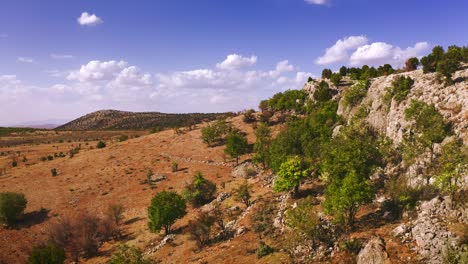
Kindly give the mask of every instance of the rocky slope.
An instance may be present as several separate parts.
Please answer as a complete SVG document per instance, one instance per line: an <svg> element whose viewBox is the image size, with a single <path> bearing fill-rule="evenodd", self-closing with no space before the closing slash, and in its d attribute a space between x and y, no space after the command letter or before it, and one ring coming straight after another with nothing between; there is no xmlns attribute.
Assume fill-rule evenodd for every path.
<svg viewBox="0 0 468 264"><path fill-rule="evenodd" d="M56 129L60 130L132 130L158 128L167 128L185 126L201 123L203 121L210 121L224 115L223 113L213 113L203 114L199 113L187 114L168 114L156 112L128 112L113 110L103 110L101 111L93 112L56 128Z"/></svg>

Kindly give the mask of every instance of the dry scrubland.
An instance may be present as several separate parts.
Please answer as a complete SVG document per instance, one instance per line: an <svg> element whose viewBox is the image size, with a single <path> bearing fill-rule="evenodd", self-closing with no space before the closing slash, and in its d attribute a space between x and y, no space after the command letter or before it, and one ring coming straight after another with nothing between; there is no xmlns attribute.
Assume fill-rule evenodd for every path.
<svg viewBox="0 0 468 264"><path fill-rule="evenodd" d="M29 161L25 163L21 162L14 168L9 167L11 156L2 156L0 161L3 167L7 167L6 173L0 176L0 191L23 192L28 200L25 218L16 228L0 230L0 263L25 263L33 245L46 241L49 228L54 222L79 215L85 211L94 214L103 215L108 205L114 203L122 203L126 209L121 227L123 236L120 240L107 242L99 249L99 256L81 261L89 263L105 263L119 244L125 242L138 247L144 252L150 252L163 239L164 235L150 233L147 226L147 208L153 196L163 190L174 190L180 193L196 172L201 171L206 178L216 183L218 187L218 192L230 192L245 181L242 177L234 177L231 172L235 163L229 160L224 153L224 146L209 148L201 140L200 125L194 130L178 135L172 130L146 135L123 142L107 141L108 147L101 149L89 149L95 146L97 141L76 141L60 143L22 145L0 148L0 152L14 153L21 150L20 158L24 153ZM148 256L163 263L289 263L290 259L286 253L278 252L258 260L255 253L258 246L259 236L251 230L249 217L263 202L276 202L282 194L273 192L268 184L271 180L267 173L248 180L252 187L253 205L238 225L247 227L245 233L230 240L211 245L199 251L195 243L186 232L188 221L196 216L198 209L189 208L186 216L176 222L174 229L176 234L174 240ZM388 241L387 248L393 263L404 263L408 256L415 256L406 246L393 241L389 233L396 224L379 227L378 220L374 221L368 215L377 209L370 206L362 209L358 216L368 218L369 226L364 221L352 237L368 238L375 234L382 236ZM61 151L66 152L81 142L83 148L73 157L56 158L51 161L39 161L39 157ZM247 133L249 143L255 143L252 125L243 123L240 116L228 120L236 127ZM158 183L153 188L145 183L147 169L166 175L167 179ZM246 206L230 197L222 203L225 208L239 207L239 211L234 211L230 219L236 218ZM310 182L301 187L304 193L313 193L321 187ZM83 132L60 132L59 135L73 139L81 137ZM285 243L284 237L278 236L275 240L267 239L268 244L274 246ZM334 259L338 261L352 258L348 253L341 253ZM179 164L179 171L171 172L171 163L175 159ZM101 132L100 137L115 137L117 132ZM58 176L51 176L50 168L57 168ZM128 132L123 134L135 135L143 132ZM47 210L47 214L41 214L41 209ZM242 160L248 159L250 155L245 155ZM272 130L277 131L281 128L277 126ZM32 138L38 137L33 133Z"/></svg>

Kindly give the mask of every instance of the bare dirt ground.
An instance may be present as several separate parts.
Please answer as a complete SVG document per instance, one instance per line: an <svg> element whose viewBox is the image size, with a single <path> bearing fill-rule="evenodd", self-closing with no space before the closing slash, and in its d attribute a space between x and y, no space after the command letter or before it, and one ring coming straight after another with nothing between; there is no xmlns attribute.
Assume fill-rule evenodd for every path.
<svg viewBox="0 0 468 264"><path fill-rule="evenodd" d="M224 146L209 148L200 140L201 133L199 128L178 135L171 130L129 139L123 142L107 141L108 145L103 149L90 149L97 141L35 144L0 148L0 152L8 152L8 155L0 156L0 168L7 168L0 176L0 192L8 191L24 193L28 201L25 218L17 227L10 229L0 229L0 263L25 263L33 245L46 241L49 226L56 221L84 211L101 215L110 203L122 203L126 208L124 223L122 227L125 238L121 241L108 241L101 247L99 256L81 262L94 263L106 263L115 248L122 242L137 246L145 252L155 247L164 235L150 233L147 227L147 215L146 211L152 197L157 193L164 190L173 190L180 192L199 170L205 177L218 185L218 192L224 191L229 192L245 180L233 177L231 173L233 162L228 160L224 152ZM291 261L285 252L278 252L258 260L255 253L258 245L259 238L252 230L230 240L209 246L199 251L184 230L189 220L194 218L196 210L188 207L188 214L173 226L176 231L175 240L149 256L163 263L290 263ZM408 263L408 257L414 257L407 247L396 242L389 233L393 225L383 225L359 231L356 236L368 238L377 232L385 238L392 263ZM248 181L252 184L253 200L264 199L272 199L278 196L267 187L262 177L257 177ZM57 158L51 161L39 161L40 157L57 152L65 152L81 143L83 149L72 158L67 157ZM153 188L144 182L148 170L166 175L167 179L160 182ZM243 124L241 116L231 120L235 126L246 132L250 144L255 141L252 125ZM21 157L26 156L27 162L20 161L17 167L12 168L10 164L13 153ZM230 198L223 202L226 207L238 205L242 210L245 206ZM338 255L332 263L348 263L349 257ZM179 171L171 172L171 163L174 159L179 163ZM57 168L58 176L52 177L51 168ZM41 209L47 209L47 215L39 215ZM249 216L241 221L248 227ZM250 155L245 155L242 160L248 159ZM268 241L273 245L278 242Z"/></svg>

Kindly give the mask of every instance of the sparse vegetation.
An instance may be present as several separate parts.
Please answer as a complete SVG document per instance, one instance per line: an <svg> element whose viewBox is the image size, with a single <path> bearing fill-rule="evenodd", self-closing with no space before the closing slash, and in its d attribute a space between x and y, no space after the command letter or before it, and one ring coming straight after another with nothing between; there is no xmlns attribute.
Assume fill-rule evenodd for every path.
<svg viewBox="0 0 468 264"><path fill-rule="evenodd" d="M64 249L57 246L51 243L48 243L50 244L36 246L33 248L30 256L28 262L30 264L63 264L66 258Z"/></svg>
<svg viewBox="0 0 468 264"><path fill-rule="evenodd" d="M163 227L166 234L170 233L172 224L178 219L182 217L186 214L186 205L184 199L179 195L175 192L170 192L164 191L155 195L152 200L151 204L148 208L148 225L151 232L159 232Z"/></svg>
<svg viewBox="0 0 468 264"><path fill-rule="evenodd" d="M178 170L178 166L179 166L178 162L174 161L172 161L171 164L171 168L172 172L177 172Z"/></svg>
<svg viewBox="0 0 468 264"><path fill-rule="evenodd" d="M144 258L142 252L138 249L136 247L125 245L127 244L124 244L120 245L118 250L113 254L109 262L109 264L149 264L154 263L150 260L148 260Z"/></svg>
<svg viewBox="0 0 468 264"><path fill-rule="evenodd" d="M362 99L366 96L369 85L369 81L367 80L363 80L365 81L360 81L354 85L344 92L343 96L344 104L348 106L355 106L360 103Z"/></svg>
<svg viewBox="0 0 468 264"><path fill-rule="evenodd" d="M201 172L197 172L193 178L192 183L186 186L183 195L186 200L190 202L193 206L198 207L203 205L209 202L214 199L214 196L216 192L216 185L212 182L204 178Z"/></svg>
<svg viewBox="0 0 468 264"><path fill-rule="evenodd" d="M248 183L246 182L245 182L239 186L235 191L235 199L243 203L248 207L250 206L250 200L251 196L250 191L250 187Z"/></svg>
<svg viewBox="0 0 468 264"><path fill-rule="evenodd" d="M274 252L274 248L273 248L267 244L263 241L261 241L260 240L258 249L256 251L256 255L259 259L273 253Z"/></svg>
<svg viewBox="0 0 468 264"><path fill-rule="evenodd" d="M121 222L123 218L123 215L125 211L125 208L122 204L118 203L114 203L108 205L106 213L107 217L111 219L117 225L119 225Z"/></svg>
<svg viewBox="0 0 468 264"><path fill-rule="evenodd" d="M0 222L8 225L12 225L16 223L22 216L27 204L27 201L24 194L20 193L6 192L2 192L0 195Z"/></svg>
<svg viewBox="0 0 468 264"><path fill-rule="evenodd" d="M252 123L256 121L256 119L254 115L255 114L255 110L254 109L250 109L248 110L244 113L243 120L246 123Z"/></svg>

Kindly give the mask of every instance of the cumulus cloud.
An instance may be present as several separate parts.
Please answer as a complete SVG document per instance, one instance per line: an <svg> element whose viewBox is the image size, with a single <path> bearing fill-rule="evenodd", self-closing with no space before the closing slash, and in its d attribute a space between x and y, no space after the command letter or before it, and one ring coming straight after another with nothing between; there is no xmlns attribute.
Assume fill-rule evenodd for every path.
<svg viewBox="0 0 468 264"><path fill-rule="evenodd" d="M387 63L395 67L399 67L403 65L406 59L413 57L418 57L427 52L430 46L427 42L419 42L412 46L405 49L383 42L374 42L369 44L368 38L362 35L360 36L351 36L339 40L332 46L326 49L325 54L316 59L316 64L325 65L337 63L354 66L361 66L365 64L372 66L378 66Z"/></svg>
<svg viewBox="0 0 468 264"><path fill-rule="evenodd" d="M329 3L329 0L305 0L305 2L309 4L320 5L325 5Z"/></svg>
<svg viewBox="0 0 468 264"><path fill-rule="evenodd" d="M346 61L349 57L349 51L354 50L359 47L368 43L367 37L363 35L358 36L353 36L347 37L340 39L332 46L326 49L325 54L316 59L315 63L321 65L331 64Z"/></svg>
<svg viewBox="0 0 468 264"><path fill-rule="evenodd" d="M388 63L395 67L399 67L404 64L405 60L411 57L416 57L420 56L426 52L430 47L427 42L420 42L416 43L413 47L409 47L404 50L400 48L384 42L375 42L368 45L361 46L351 55L350 60L350 64L354 66L360 66L366 64L372 66L376 66Z"/></svg>
<svg viewBox="0 0 468 264"><path fill-rule="evenodd" d="M58 59L56 60L65 59L73 59L74 57L73 55L65 54L56 54L52 53L51 55L50 53L50 57L53 59Z"/></svg>
<svg viewBox="0 0 468 264"><path fill-rule="evenodd" d="M18 56L17 61L24 63L33 63L37 62L32 58L26 57L19 57Z"/></svg>
<svg viewBox="0 0 468 264"><path fill-rule="evenodd" d="M229 54L223 62L216 64L217 68L224 70L237 70L252 66L257 63L257 58L256 56L246 57L241 56L237 54Z"/></svg>
<svg viewBox="0 0 468 264"><path fill-rule="evenodd" d="M92 26L103 23L103 20L99 17L94 14L90 14L87 12L83 12L79 18L77 18L77 22L81 25L86 26Z"/></svg>
<svg viewBox="0 0 468 264"><path fill-rule="evenodd" d="M270 97L275 93L289 89L300 89L311 73L300 71L287 60L280 61L269 69L263 70L252 67L258 59L254 56L248 57L237 55L220 62L211 67L181 71L151 74L134 65L130 65L125 61L112 60L108 61L93 60L68 73L63 77L63 71L52 70L48 72L58 78L56 84L46 87L33 87L25 84L12 75L0 76L0 103L6 112L15 112L15 118L0 113L0 123L10 120L17 122L38 119L41 114L56 118L63 118L69 116L78 116L88 112L103 109L117 109L133 111L190 112L213 112L236 111L244 109L257 107L260 100ZM41 111L27 110L23 105L33 105L40 107Z"/></svg>

